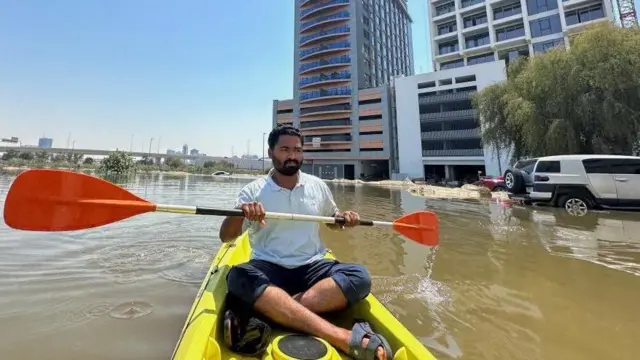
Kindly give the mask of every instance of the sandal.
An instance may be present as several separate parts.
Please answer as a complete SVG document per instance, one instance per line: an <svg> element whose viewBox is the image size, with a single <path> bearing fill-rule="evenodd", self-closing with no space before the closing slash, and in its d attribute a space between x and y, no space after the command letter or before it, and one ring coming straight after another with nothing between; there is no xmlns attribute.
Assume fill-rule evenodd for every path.
<svg viewBox="0 0 640 360"><path fill-rule="evenodd" d="M353 324L351 337L349 341L349 355L356 360L376 360L378 359L376 355L378 347L382 347L388 360L393 360L393 352L388 342L382 335L374 333L369 324L365 321L360 321ZM362 347L362 341L367 337L369 340L365 348Z"/></svg>

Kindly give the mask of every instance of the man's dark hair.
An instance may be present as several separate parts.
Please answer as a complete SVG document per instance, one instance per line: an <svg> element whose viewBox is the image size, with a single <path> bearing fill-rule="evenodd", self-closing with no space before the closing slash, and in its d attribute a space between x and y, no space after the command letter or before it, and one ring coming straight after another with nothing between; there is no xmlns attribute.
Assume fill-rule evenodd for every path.
<svg viewBox="0 0 640 360"><path fill-rule="evenodd" d="M302 135L298 129L290 125L284 125L280 124L270 132L268 139L268 143L269 149L273 150L278 141L280 136L284 135L291 136L296 136L300 138L301 144L304 144L304 140Z"/></svg>

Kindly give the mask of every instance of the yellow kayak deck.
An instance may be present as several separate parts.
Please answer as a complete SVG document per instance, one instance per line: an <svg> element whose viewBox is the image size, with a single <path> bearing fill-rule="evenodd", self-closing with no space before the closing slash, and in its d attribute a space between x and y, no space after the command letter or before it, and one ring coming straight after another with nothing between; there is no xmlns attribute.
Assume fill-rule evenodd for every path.
<svg viewBox="0 0 640 360"><path fill-rule="evenodd" d="M250 359L273 360L294 360L278 349L277 343L287 335L300 333L282 331L274 327L271 342L261 358L243 356L231 352L225 345L222 332L226 291L226 276L231 266L249 261L251 250L247 232L232 242L223 244L212 263L208 273L202 284L190 311L175 348L172 360L246 360ZM346 310L324 317L336 325L350 329L355 318L364 319L369 322L374 332L382 334L387 340L393 350L395 360L435 360L434 356L370 293L367 298ZM325 344L329 350L327 355L319 360L351 359L323 340L317 339ZM332 254L328 252L326 258L333 258Z"/></svg>

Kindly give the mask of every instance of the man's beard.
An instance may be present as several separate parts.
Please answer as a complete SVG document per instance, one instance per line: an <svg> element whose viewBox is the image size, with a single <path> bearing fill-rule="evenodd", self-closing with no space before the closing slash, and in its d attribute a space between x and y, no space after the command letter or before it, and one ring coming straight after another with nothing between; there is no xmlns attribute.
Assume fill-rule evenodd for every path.
<svg viewBox="0 0 640 360"><path fill-rule="evenodd" d="M294 160L287 160L279 167L274 167L276 171L285 176L292 176L296 174L299 170L302 164Z"/></svg>

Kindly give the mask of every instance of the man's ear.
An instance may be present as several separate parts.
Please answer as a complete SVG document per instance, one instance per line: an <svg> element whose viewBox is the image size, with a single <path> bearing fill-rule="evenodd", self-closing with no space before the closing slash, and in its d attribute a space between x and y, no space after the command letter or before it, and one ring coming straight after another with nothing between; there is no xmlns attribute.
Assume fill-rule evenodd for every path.
<svg viewBox="0 0 640 360"><path fill-rule="evenodd" d="M268 152L268 157L272 159L273 157L272 149L269 148L267 154Z"/></svg>

